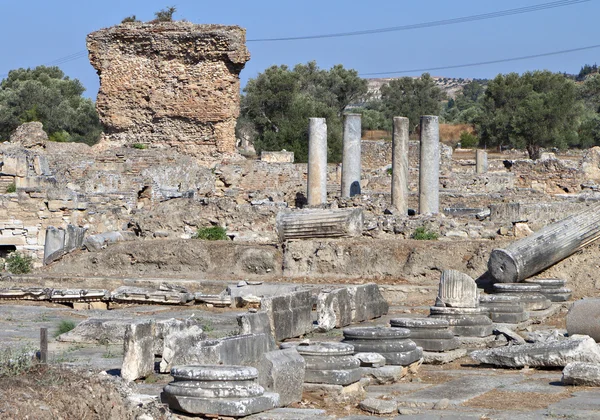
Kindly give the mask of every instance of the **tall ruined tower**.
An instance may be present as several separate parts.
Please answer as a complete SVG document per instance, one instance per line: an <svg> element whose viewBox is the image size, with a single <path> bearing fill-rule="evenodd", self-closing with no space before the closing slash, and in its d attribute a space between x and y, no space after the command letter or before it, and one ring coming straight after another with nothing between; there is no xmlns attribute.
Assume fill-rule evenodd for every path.
<svg viewBox="0 0 600 420"><path fill-rule="evenodd" d="M181 152L209 160L217 159L235 151L235 124L239 114L240 88L239 74L250 57L245 44L245 29L236 26L202 25L185 22L168 22L164 23L127 23L90 33L87 38L90 61L100 77L100 87L97 100L97 108L101 121L107 129L102 143L107 147L138 143L154 147L172 147Z"/></svg>

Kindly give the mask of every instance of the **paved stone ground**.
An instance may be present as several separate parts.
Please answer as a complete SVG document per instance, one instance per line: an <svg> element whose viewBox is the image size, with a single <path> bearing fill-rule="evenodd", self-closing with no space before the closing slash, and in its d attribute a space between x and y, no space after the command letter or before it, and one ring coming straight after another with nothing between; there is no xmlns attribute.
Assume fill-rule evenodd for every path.
<svg viewBox="0 0 600 420"><path fill-rule="evenodd" d="M350 411L340 415L343 410L295 409L279 409L249 417L248 420L335 419L356 420L377 418L382 419L526 419L555 418L600 419L600 389L560 385L561 370L503 369L479 368L467 357L443 366L422 365L417 376L392 385L370 385L366 397L391 399L397 402L400 408L398 415L384 416L370 416L353 406ZM39 348L39 327L47 327L52 338L60 320L70 320L77 323L91 317L104 319L143 317L159 319L193 316L202 320L210 337L225 336L237 328L236 315L244 310L216 310L198 306L173 307L167 306L127 306L107 311L77 311L60 304L0 301L0 351L8 346L35 349ZM49 347L51 362L81 365L118 374L122 360L122 346L60 343L51 338ZM156 397L171 377L157 374L138 384L138 393ZM401 316L425 316L428 307L413 308L394 306L386 317L372 321L370 325L386 325L389 318ZM342 338L341 331L336 330L323 334L311 334L309 339L334 341Z"/></svg>

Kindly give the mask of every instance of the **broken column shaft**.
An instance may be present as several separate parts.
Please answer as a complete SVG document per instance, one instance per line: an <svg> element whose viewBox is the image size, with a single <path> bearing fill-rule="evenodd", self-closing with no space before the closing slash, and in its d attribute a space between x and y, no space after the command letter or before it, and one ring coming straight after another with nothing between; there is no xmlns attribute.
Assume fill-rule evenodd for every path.
<svg viewBox="0 0 600 420"><path fill-rule="evenodd" d="M361 172L361 114L345 114L344 119L343 148L342 175L341 188L342 197L351 197L355 195L360 194L361 190L360 184Z"/></svg>
<svg viewBox="0 0 600 420"><path fill-rule="evenodd" d="M476 173L481 174L483 173L487 173L488 169L488 158L486 150L478 149L476 151Z"/></svg>
<svg viewBox="0 0 600 420"><path fill-rule="evenodd" d="M307 200L309 206L319 206L326 203L327 192L326 188L327 182L327 127L325 118L309 118L309 140L308 163Z"/></svg>
<svg viewBox="0 0 600 420"><path fill-rule="evenodd" d="M519 282L545 269L571 255L583 247L600 238L600 205L596 205L582 212L570 216L562 220L547 226L535 233L529 236L514 242L504 249L496 249L492 251L488 264L488 270L496 281L506 283Z"/></svg>
<svg viewBox="0 0 600 420"><path fill-rule="evenodd" d="M422 116L420 122L420 155L419 178L419 214L435 214L439 213L439 165L440 157L439 134L439 124L437 116Z"/></svg>
<svg viewBox="0 0 600 420"><path fill-rule="evenodd" d="M363 218L362 209L358 208L350 209L324 210L313 209L291 212L283 212L278 214L276 220L276 225L279 237L282 241L290 239L315 238L320 237L345 237L358 236L362 233L363 223Z"/></svg>
<svg viewBox="0 0 600 420"><path fill-rule="evenodd" d="M392 174L391 203L394 208L398 210L399 214L406 216L408 212L408 178L409 166L408 162L409 148L409 120L405 117L393 117L393 124L392 155Z"/></svg>

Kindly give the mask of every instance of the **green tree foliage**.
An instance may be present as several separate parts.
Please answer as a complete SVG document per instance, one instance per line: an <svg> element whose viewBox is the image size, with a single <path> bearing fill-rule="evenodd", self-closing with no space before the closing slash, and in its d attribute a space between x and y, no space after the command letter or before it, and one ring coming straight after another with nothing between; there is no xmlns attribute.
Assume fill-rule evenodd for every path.
<svg viewBox="0 0 600 420"><path fill-rule="evenodd" d="M598 74L598 68L597 64L592 65L586 64L581 68L580 73L576 76L576 80L579 81L585 80L587 76L594 73Z"/></svg>
<svg viewBox="0 0 600 420"><path fill-rule="evenodd" d="M456 99L450 99L447 104L446 108L443 113L443 117L446 122L453 123L458 123L473 124L481 112L481 103L485 90L485 84L484 84L477 80L472 80L463 86L463 88L461 92L457 94Z"/></svg>
<svg viewBox="0 0 600 420"><path fill-rule="evenodd" d="M155 18L152 22L172 22L173 20L173 16L176 11L176 7L175 6L171 6L160 10L161 11L155 12Z"/></svg>
<svg viewBox="0 0 600 420"><path fill-rule="evenodd" d="M578 86L578 94L585 107L578 133L580 141L580 147L588 147L600 145L600 74L596 74L586 78L585 81Z"/></svg>
<svg viewBox="0 0 600 420"><path fill-rule="evenodd" d="M254 79L250 79L245 88L241 103L241 117L238 122L238 132L243 130L239 125L244 123L243 132L255 131L255 147L258 153L264 150L286 150L294 152L296 161L305 163L308 158L308 119L312 117L326 118L328 129L328 158L332 163L341 161L342 141L342 114L347 105L359 102L367 92L367 81L359 78L356 71L346 69L341 65L337 65L329 70L320 69L314 61L306 64L298 64L292 69L284 65L270 67Z"/></svg>
<svg viewBox="0 0 600 420"><path fill-rule="evenodd" d="M57 67L50 67L40 66L33 69L20 69L10 71L7 78L0 82L0 139L7 140L12 132L22 123L34 121L42 122L45 130L51 138L93 144L97 141L102 130L93 102L81 96L85 89L78 79L70 79Z"/></svg>
<svg viewBox="0 0 600 420"><path fill-rule="evenodd" d="M482 102L482 112L476 120L481 143L491 146L507 145L519 148L526 148L531 159L538 159L541 147L556 147L563 148L571 144L577 144L578 140L577 131L582 110L577 98L577 91L575 83L560 74L544 71L526 72L521 76L515 73L499 75L489 83Z"/></svg>
<svg viewBox="0 0 600 420"><path fill-rule="evenodd" d="M428 73L424 73L420 78L405 77L392 80L381 88L381 98L385 114L388 119L398 116L408 117L410 124L410 133L414 132L419 125L421 115L439 115L441 106L440 102L445 98L445 94L440 88L436 86L435 82Z"/></svg>

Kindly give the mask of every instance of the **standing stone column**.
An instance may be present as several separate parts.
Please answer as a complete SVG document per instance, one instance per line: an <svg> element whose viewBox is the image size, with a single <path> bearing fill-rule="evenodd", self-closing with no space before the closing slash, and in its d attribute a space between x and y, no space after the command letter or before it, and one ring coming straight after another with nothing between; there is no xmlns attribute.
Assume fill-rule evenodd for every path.
<svg viewBox="0 0 600 420"><path fill-rule="evenodd" d="M319 206L326 203L326 199L327 193L326 189L327 179L327 127L325 118L309 118L309 141L308 164L307 199L309 206Z"/></svg>
<svg viewBox="0 0 600 420"><path fill-rule="evenodd" d="M439 125L438 116L421 116L420 125L420 155L419 178L419 214L435 214L439 213L439 167L440 157L439 134Z"/></svg>
<svg viewBox="0 0 600 420"><path fill-rule="evenodd" d="M342 197L351 197L355 195L360 194L361 190L360 184L361 172L361 114L345 114L344 119L343 148L342 177L341 186Z"/></svg>
<svg viewBox="0 0 600 420"><path fill-rule="evenodd" d="M392 200L391 205L402 215L406 216L408 212L408 181L409 165L408 161L409 149L409 119L405 117L393 117L393 124L392 155L392 185L391 192Z"/></svg>
<svg viewBox="0 0 600 420"><path fill-rule="evenodd" d="M487 173L488 169L488 163L487 150L477 149L476 152L476 173L480 174L485 173Z"/></svg>

